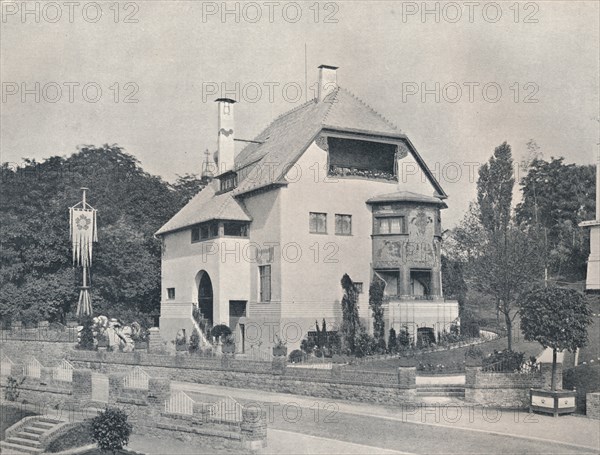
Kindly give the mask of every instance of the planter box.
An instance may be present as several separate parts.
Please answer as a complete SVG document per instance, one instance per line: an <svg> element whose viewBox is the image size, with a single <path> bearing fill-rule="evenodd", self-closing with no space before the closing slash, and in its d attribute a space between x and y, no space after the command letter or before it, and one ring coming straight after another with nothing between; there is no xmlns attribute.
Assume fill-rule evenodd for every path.
<svg viewBox="0 0 600 455"><path fill-rule="evenodd" d="M98 348L107 348L108 346L108 340L104 339L102 340L98 340L97 344Z"/></svg>
<svg viewBox="0 0 600 455"><path fill-rule="evenodd" d="M287 356L287 347L273 347L273 356L277 357L286 356Z"/></svg>
<svg viewBox="0 0 600 455"><path fill-rule="evenodd" d="M222 352L225 353L235 353L235 344L223 344L222 347Z"/></svg>
<svg viewBox="0 0 600 455"><path fill-rule="evenodd" d="M551 414L556 417L562 414L569 414L575 412L576 408L576 391L561 390L555 391L536 389L530 389L530 412L538 412Z"/></svg>

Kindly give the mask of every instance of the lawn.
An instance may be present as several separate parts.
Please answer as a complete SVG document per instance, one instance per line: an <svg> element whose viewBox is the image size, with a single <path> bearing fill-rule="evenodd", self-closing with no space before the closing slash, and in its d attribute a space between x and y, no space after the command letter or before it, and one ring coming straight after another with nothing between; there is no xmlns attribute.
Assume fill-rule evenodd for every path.
<svg viewBox="0 0 600 455"><path fill-rule="evenodd" d="M468 347L461 347L456 349L423 353L415 356L415 360L419 363L437 365L444 365L446 370L453 372L463 370L463 364ZM399 366L400 360L397 358L391 358L362 362L346 367L357 370L392 371L396 371ZM528 342L524 340L522 335L518 330L513 335L513 350L525 353L526 360L531 356L538 356L544 350L538 342ZM507 339L504 337L474 346L481 351L483 355L486 356L496 350L500 351L507 348Z"/></svg>
<svg viewBox="0 0 600 455"><path fill-rule="evenodd" d="M0 440L4 440L5 434L6 429L10 427L16 423L20 420L26 417L36 415L36 413L23 409L20 404L10 405L5 403L0 406Z"/></svg>
<svg viewBox="0 0 600 455"><path fill-rule="evenodd" d="M91 435L90 421L86 421L75 424L64 433L50 443L45 451L49 453L54 453L63 451L74 448L85 446L93 443Z"/></svg>

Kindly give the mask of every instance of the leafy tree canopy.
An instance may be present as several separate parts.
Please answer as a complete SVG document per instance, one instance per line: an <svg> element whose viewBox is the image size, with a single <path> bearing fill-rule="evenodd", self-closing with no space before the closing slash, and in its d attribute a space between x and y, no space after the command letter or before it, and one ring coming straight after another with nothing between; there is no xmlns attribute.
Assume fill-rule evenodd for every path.
<svg viewBox="0 0 600 455"><path fill-rule="evenodd" d="M81 187L89 187L88 202L98 210L98 242L94 247L94 259L91 278L93 308L114 317L124 317L140 312L148 314L157 313L160 301L160 241L153 236L154 232L181 208L188 196L180 193L177 188L144 171L137 159L116 145L105 145L101 147L85 146L69 157L54 156L42 162L26 159L20 167L5 162L1 168L0 190L2 194L0 202L2 248L0 252L0 317L30 320L62 320L76 305L82 271L72 267L70 250L68 208L81 200Z"/></svg>
<svg viewBox="0 0 600 455"><path fill-rule="evenodd" d="M586 344L588 338L587 328L591 321L591 312L583 295L572 289L553 287L537 288L522 297L519 303L521 318L521 329L526 340L539 342L543 347L558 350L568 350L572 352Z"/></svg>

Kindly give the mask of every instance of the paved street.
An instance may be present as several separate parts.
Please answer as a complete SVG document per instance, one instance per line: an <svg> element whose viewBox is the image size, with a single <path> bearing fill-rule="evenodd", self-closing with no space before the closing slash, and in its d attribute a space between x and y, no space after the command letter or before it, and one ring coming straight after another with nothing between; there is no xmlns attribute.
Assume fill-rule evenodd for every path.
<svg viewBox="0 0 600 455"><path fill-rule="evenodd" d="M276 393L176 382L172 387L176 390L186 390L194 399L210 401L216 396L229 395L244 404L255 402L268 412L269 424L268 446L262 453L418 453L422 454L449 453L598 453L600 446L598 422L579 416L566 416L556 419L549 416L535 415L514 411L500 411L478 407L458 407L451 405L430 406L419 408L409 406L402 408L323 399Z"/></svg>

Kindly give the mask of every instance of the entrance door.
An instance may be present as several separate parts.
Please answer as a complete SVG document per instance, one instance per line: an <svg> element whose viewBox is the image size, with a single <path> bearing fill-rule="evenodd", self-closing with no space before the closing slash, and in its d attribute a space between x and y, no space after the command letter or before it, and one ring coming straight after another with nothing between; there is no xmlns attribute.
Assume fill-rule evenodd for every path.
<svg viewBox="0 0 600 455"><path fill-rule="evenodd" d="M244 325L239 323L240 319L247 316L246 311L247 301L231 300L229 302L229 326L234 333L237 339L240 349L241 347L242 354L245 350L244 347L244 343L245 329ZM238 330L238 323L240 328Z"/></svg>
<svg viewBox="0 0 600 455"><path fill-rule="evenodd" d="M203 271L201 276L198 289L198 295L199 308L201 312L203 317L208 320L211 325L213 324L213 292L212 283L210 277L207 272Z"/></svg>

